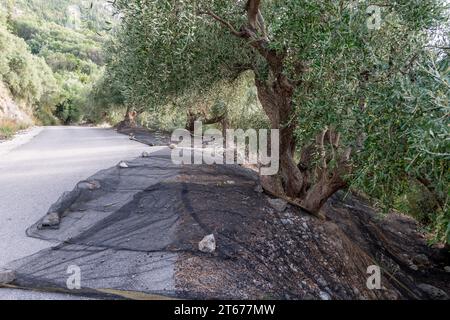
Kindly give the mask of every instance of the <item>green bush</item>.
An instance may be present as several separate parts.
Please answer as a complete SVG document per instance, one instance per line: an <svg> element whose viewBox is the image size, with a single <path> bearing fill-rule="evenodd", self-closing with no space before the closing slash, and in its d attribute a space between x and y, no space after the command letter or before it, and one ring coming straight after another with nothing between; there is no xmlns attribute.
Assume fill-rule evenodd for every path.
<svg viewBox="0 0 450 320"><path fill-rule="evenodd" d="M81 112L79 108L75 105L73 101L69 99L70 100L66 100L60 104L56 107L55 115L66 125L71 124L78 123L81 119Z"/></svg>
<svg viewBox="0 0 450 320"><path fill-rule="evenodd" d="M16 99L23 100L34 107L35 116L41 124L74 123L80 121L84 118L86 96L101 72L99 65L103 64L103 56L101 46L104 38L98 34L105 25L108 17L103 1L94 1L91 8L86 7L85 1L69 0L51 0L47 1L35 0L17 0L0 4L0 81L4 82L11 91ZM81 11L81 21L74 21L68 13L68 8L78 5ZM17 15L12 14L13 10L20 10L21 14ZM92 21L88 26L87 21Z"/></svg>

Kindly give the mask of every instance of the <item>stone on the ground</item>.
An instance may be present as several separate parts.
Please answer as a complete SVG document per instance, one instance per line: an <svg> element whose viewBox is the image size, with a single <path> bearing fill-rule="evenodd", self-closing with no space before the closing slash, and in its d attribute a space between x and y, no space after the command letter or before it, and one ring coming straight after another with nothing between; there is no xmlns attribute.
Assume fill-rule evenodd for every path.
<svg viewBox="0 0 450 320"><path fill-rule="evenodd" d="M171 149L175 149L177 146L174 144L170 144L169 147Z"/></svg>
<svg viewBox="0 0 450 320"><path fill-rule="evenodd" d="M150 154L148 152L144 151L142 154L143 159L144 158L146 158L150 157Z"/></svg>
<svg viewBox="0 0 450 320"><path fill-rule="evenodd" d="M201 252L208 253L213 253L216 249L216 243L215 238L213 234L212 234L204 237L199 243L199 249Z"/></svg>
<svg viewBox="0 0 450 320"><path fill-rule="evenodd" d="M43 218L41 222L41 226L47 228L58 227L60 223L60 217L58 213L56 212L50 212Z"/></svg>
<svg viewBox="0 0 450 320"><path fill-rule="evenodd" d="M449 298L446 292L438 288L428 284L422 283L417 286L433 300L448 300Z"/></svg>
<svg viewBox="0 0 450 320"><path fill-rule="evenodd" d="M80 189L87 190L95 190L100 188L100 184L98 181L94 181L95 180L91 181L83 181L79 183L78 183L77 187Z"/></svg>
<svg viewBox="0 0 450 320"><path fill-rule="evenodd" d="M285 211L287 207L288 202L282 199L276 199L268 198L268 201L271 207L280 213Z"/></svg>
<svg viewBox="0 0 450 320"><path fill-rule="evenodd" d="M15 272L11 270L5 269L0 268L0 285L6 285L12 283L15 279Z"/></svg>
<svg viewBox="0 0 450 320"><path fill-rule="evenodd" d="M320 299L323 300L331 300L331 297L328 293L321 291L319 295L320 295Z"/></svg>
<svg viewBox="0 0 450 320"><path fill-rule="evenodd" d="M264 191L263 187L259 184L257 184L254 189L255 192L259 193L263 193Z"/></svg>
<svg viewBox="0 0 450 320"><path fill-rule="evenodd" d="M429 264L429 260L427 256L423 254L419 254L415 256L414 255L413 260L414 264L421 266L425 266Z"/></svg>
<svg viewBox="0 0 450 320"><path fill-rule="evenodd" d="M410 269L414 271L418 271L419 270L418 266L414 264L410 264L409 267Z"/></svg>
<svg viewBox="0 0 450 320"><path fill-rule="evenodd" d="M126 162L122 161L119 163L119 167L122 168L129 168L128 164Z"/></svg>
<svg viewBox="0 0 450 320"><path fill-rule="evenodd" d="M445 268L444 266L444 270L449 273L450 273L450 266L446 266Z"/></svg>
<svg viewBox="0 0 450 320"><path fill-rule="evenodd" d="M286 218L282 218L281 221L284 225L293 225L294 223L292 219Z"/></svg>

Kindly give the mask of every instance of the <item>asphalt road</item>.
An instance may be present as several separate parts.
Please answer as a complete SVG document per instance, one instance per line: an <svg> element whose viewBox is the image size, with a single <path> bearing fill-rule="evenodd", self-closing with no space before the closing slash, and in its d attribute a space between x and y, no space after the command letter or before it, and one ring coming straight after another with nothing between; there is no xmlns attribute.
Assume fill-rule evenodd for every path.
<svg viewBox="0 0 450 320"><path fill-rule="evenodd" d="M60 197L62 193L73 189L77 182L87 178L100 170L116 165L120 161L134 158L138 156L146 149L145 145L129 140L127 136L119 134L110 129L79 127L46 127L42 129L36 129L8 143L0 143L0 267L12 261L29 255L54 245L45 241L29 238L25 234L26 229L44 215L52 204ZM70 299L77 298L68 295L64 295L28 292L18 290L0 289L0 299Z"/></svg>

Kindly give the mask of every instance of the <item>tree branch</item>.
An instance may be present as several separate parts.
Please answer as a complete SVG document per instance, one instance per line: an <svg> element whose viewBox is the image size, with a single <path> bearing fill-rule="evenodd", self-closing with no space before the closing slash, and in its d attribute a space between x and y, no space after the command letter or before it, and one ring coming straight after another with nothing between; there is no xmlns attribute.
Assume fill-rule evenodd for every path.
<svg viewBox="0 0 450 320"><path fill-rule="evenodd" d="M229 29L232 34L238 37L242 37L241 38L246 36L246 32L241 31L237 31L232 25L229 21L227 21L216 14L210 10L206 10L208 11L200 11L199 14L205 14L210 16L219 22L228 29Z"/></svg>
<svg viewBox="0 0 450 320"><path fill-rule="evenodd" d="M248 20L249 25L255 30L257 30L258 14L259 12L260 0L248 0L246 7L247 12Z"/></svg>
<svg viewBox="0 0 450 320"><path fill-rule="evenodd" d="M268 62L274 74L277 75L281 74L283 67L283 61L285 57L285 53L279 53L269 47L269 41L266 34L265 24L264 19L260 11L260 0L248 0L246 7L248 18L247 25L242 26L239 31L228 21L218 15L209 9L205 11L200 11L197 13L208 15L217 21L226 28L234 35L240 38L249 39L248 44L258 51Z"/></svg>

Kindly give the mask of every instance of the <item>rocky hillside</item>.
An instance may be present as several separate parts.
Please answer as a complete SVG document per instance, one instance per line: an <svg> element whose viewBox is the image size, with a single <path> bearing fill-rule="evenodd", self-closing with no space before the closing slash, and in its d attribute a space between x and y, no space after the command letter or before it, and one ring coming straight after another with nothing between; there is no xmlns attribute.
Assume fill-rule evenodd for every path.
<svg viewBox="0 0 450 320"><path fill-rule="evenodd" d="M18 1L1 1L0 6L0 82L2 87L0 93L0 120L14 120L22 126L29 125L35 117L43 125L77 122L81 120L82 109L88 105L86 97L97 77L102 73L103 57L101 46L106 36L102 32L112 23L108 20L114 20L110 6L104 1L87 2L78 0L50 1L33 0L29 1L16 0Z"/></svg>
<svg viewBox="0 0 450 320"><path fill-rule="evenodd" d="M5 120L11 120L26 125L30 125L33 123L32 112L30 106L23 102L16 101L9 90L4 83L0 81L0 119Z"/></svg>

